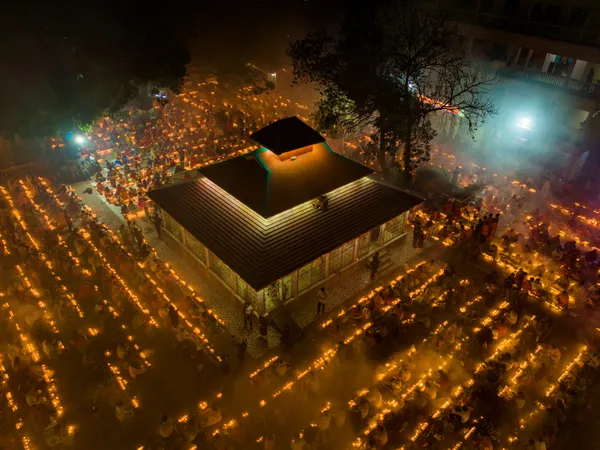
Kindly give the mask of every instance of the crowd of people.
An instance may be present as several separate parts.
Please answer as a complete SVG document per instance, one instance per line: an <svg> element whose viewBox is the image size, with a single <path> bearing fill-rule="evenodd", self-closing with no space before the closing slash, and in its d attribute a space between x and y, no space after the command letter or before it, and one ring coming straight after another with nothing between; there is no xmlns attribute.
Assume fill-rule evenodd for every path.
<svg viewBox="0 0 600 450"><path fill-rule="evenodd" d="M400 448L523 448L541 450L557 447L564 429L581 422L594 400L589 388L599 380L594 314L600 303L594 210L580 206L571 210L554 203L546 183L510 182L477 166L461 183L480 183L479 193L467 201L445 196L431 196L420 210L411 212L412 246L435 255L405 268L404 274L381 284L378 277L380 262L377 252L370 261L371 291L332 315L324 312L327 290L316 294L318 326L308 348L294 353L286 328L278 329L283 347L247 378L245 371L248 341L225 334L222 322L156 254L131 215L139 213L154 220L160 238L161 225L144 193L163 184L174 172L228 156L247 144L248 133L299 106L276 96L230 99L211 83L187 92L148 115L97 124L94 151L84 156L82 176L93 176L95 189L129 218L117 231L106 227L70 186L52 186L35 177L0 188L1 335L3 344L0 353L1 426L13 448L18 441L54 448L88 445L157 449L217 449L314 450L351 447L370 450ZM243 309L244 332L254 329L253 305L244 304ZM261 343L275 323L260 317L258 324ZM238 371L231 370L231 343ZM228 341L227 351L217 346L220 340Z"/></svg>
<svg viewBox="0 0 600 450"><path fill-rule="evenodd" d="M8 186L0 200L1 231L3 248L2 258L4 303L0 330L3 336L3 373L9 381L1 387L11 392L10 398L24 411L27 427L20 432L37 444L53 447L69 444L77 427L66 422L60 391L71 386L55 380L73 370L84 383L80 401L90 409L79 413L92 418L101 417L111 423L110 416L123 424L133 421L140 404L137 394L129 392L128 384L141 377L153 366L152 356L167 334L181 358L189 361L199 376L220 359L209 343L222 331L222 324L195 295L182 287L164 263L159 260L132 223L129 227L133 240L122 242L85 207L72 189L63 187L55 195L42 180L31 179Z"/></svg>
<svg viewBox="0 0 600 450"><path fill-rule="evenodd" d="M228 421L218 402L200 405L184 416L163 415L157 422L157 434L144 441L146 448L186 448L187 444L220 448L285 448L302 449L339 448L349 445L372 449L392 448L413 441L444 449L466 439L484 450L520 438L524 444L550 447L560 424L572 419L567 408L585 403L585 390L597 379L595 350L589 348L575 366L568 363L578 334L565 338L562 321L548 318L527 297L540 295L523 268L507 278L496 268L483 278L461 277L453 267L438 260L420 262L404 275L374 290L326 327L326 350L334 353L300 379L296 361L280 360L251 379L256 399L275 386L299 380L263 408ZM201 326L202 334L212 338L220 325L194 297L183 293L133 223L122 226L118 237L102 224L70 188L61 188L55 193L38 178L12 185L3 193L2 218L3 266L10 284L3 286L7 300L2 319L5 347L4 371L11 381L2 387L15 393L14 399L27 414L25 431L35 441L58 447L77 439L79 431L65 419L56 379L65 375L58 362L67 359L83 368L86 383L94 385L90 405L90 416L111 414L117 424L134 423L146 399L128 388L154 371L153 350L146 348L160 329L168 330L181 354L204 368L206 357L216 359L200 338L183 325L180 310ZM489 213L483 205L468 206L457 213L457 206L449 201L435 215L428 210L415 214L427 236L437 236L442 243L450 238L451 251L475 244L483 254L506 239L499 226L507 212ZM535 431L520 432L519 419L530 412L537 414ZM150 280L154 280L175 304L168 304ZM552 388L540 411L535 400ZM555 259L556 254L538 248L531 250ZM557 264L573 261L563 253ZM283 411L294 404L294 417ZM95 326L81 319L92 315ZM504 250L496 258L510 257ZM143 307L134 303L138 294ZM447 228L441 236L433 232Z"/></svg>
<svg viewBox="0 0 600 450"><path fill-rule="evenodd" d="M104 118L96 123L90 135L89 148L83 151L78 177L85 179L92 177L94 189L110 203L119 207L124 215L130 216L147 209L149 200L146 196L146 191L162 186L172 175L248 152L257 147L248 139L251 133L280 118L304 113L307 108L273 92L264 93L258 96L248 96L243 89L224 88L215 81L185 88L183 93L172 97L167 104L158 103L150 113L131 111L126 117L117 119ZM182 178L190 178L190 173L183 173Z"/></svg>

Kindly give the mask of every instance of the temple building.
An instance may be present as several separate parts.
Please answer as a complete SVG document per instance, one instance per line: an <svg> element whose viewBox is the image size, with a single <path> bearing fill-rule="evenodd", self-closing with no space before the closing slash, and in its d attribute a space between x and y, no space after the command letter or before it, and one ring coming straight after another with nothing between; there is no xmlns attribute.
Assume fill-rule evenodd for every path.
<svg viewBox="0 0 600 450"><path fill-rule="evenodd" d="M251 301L259 314L264 314L314 288L330 277L363 260L406 234L406 219L408 211L421 203L421 199L375 179L372 170L332 151L321 135L295 116L274 122L250 136L261 148L250 153L199 169L197 178L151 191L148 195L162 211L164 228L241 301Z"/></svg>

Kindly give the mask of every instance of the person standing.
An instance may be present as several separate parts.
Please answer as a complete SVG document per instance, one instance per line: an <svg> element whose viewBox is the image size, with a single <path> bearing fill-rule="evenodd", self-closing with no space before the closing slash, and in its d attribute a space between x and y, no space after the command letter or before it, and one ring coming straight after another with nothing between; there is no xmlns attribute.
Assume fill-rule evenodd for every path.
<svg viewBox="0 0 600 450"><path fill-rule="evenodd" d="M163 240L162 231L162 220L159 213L158 210L155 214L154 219L154 223L156 231L160 240Z"/></svg>
<svg viewBox="0 0 600 450"><path fill-rule="evenodd" d="M376 278L380 265L380 260L379 253L377 252L376 251L372 258L371 263L371 281L372 281Z"/></svg>
<svg viewBox="0 0 600 450"><path fill-rule="evenodd" d="M248 345L246 339L242 339L242 341L238 344L237 353L240 368L242 368L245 362L246 353Z"/></svg>
<svg viewBox="0 0 600 450"><path fill-rule="evenodd" d="M138 200L138 207L141 211L143 208L144 212L144 216L145 218L149 218L148 207L147 201L143 195L139 195Z"/></svg>
<svg viewBox="0 0 600 450"><path fill-rule="evenodd" d="M269 320L266 316L260 316L258 321L259 331L260 336L264 338L267 338L268 334Z"/></svg>
<svg viewBox="0 0 600 450"><path fill-rule="evenodd" d="M521 291L525 300L528 298L529 294L532 290L532 279L530 278L525 277L522 284Z"/></svg>
<svg viewBox="0 0 600 450"><path fill-rule="evenodd" d="M72 220L66 209L64 209L63 212L64 220L69 231L70 232L72 231L73 227Z"/></svg>
<svg viewBox="0 0 600 450"><path fill-rule="evenodd" d="M222 374L224 375L228 375L230 371L229 354L224 354L220 362L220 369Z"/></svg>
<svg viewBox="0 0 600 450"><path fill-rule="evenodd" d="M413 239L413 248L419 248L419 243L421 231L421 225L419 221L418 220L414 222Z"/></svg>
<svg viewBox="0 0 600 450"><path fill-rule="evenodd" d="M425 231L421 228L419 228L419 230L417 240L417 244L416 248L423 248L424 244L425 235Z"/></svg>
<svg viewBox="0 0 600 450"><path fill-rule="evenodd" d="M246 329L250 331L252 331L253 327L253 323L252 318L254 308L253 307L250 302L246 301L243 306L244 324L244 329Z"/></svg>
<svg viewBox="0 0 600 450"><path fill-rule="evenodd" d="M481 219L479 219L477 224L475 227L473 235L473 239L478 242L479 242L481 238L481 234L483 229L483 220Z"/></svg>
<svg viewBox="0 0 600 450"><path fill-rule="evenodd" d="M171 325L174 330L177 330L179 323L179 315L177 311L172 305L170 305L168 310L168 314L170 322Z"/></svg>
<svg viewBox="0 0 600 450"><path fill-rule="evenodd" d="M164 439L169 438L172 434L174 430L174 427L173 420L166 415L163 415L161 419L161 424L159 429L159 433Z"/></svg>
<svg viewBox="0 0 600 450"><path fill-rule="evenodd" d="M183 148L179 147L177 151L178 153L179 161L179 165L183 168L185 167L184 162L185 164L185 151Z"/></svg>
<svg viewBox="0 0 600 450"><path fill-rule="evenodd" d="M592 68L591 67L586 76L586 81L585 90L589 93L591 93L595 75L594 69Z"/></svg>
<svg viewBox="0 0 600 450"><path fill-rule="evenodd" d="M320 315L325 313L325 299L327 298L327 294L324 287L321 287L318 292L317 295L317 317L321 316Z"/></svg>
<svg viewBox="0 0 600 450"><path fill-rule="evenodd" d="M490 238L494 238L495 236L496 230L497 230L500 218L500 214L496 213L494 217L491 219L490 224Z"/></svg>

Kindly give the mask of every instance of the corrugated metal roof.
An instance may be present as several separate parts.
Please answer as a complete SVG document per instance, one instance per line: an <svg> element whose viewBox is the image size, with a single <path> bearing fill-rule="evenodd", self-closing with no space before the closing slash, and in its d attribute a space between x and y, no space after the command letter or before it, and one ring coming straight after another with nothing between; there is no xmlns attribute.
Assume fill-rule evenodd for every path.
<svg viewBox="0 0 600 450"><path fill-rule="evenodd" d="M329 200L327 211L316 211L309 201L294 208L266 219L247 207L205 177L185 183L162 188L149 192L149 197L215 254L252 287L259 290L326 253L397 216L422 202L420 198L377 182L368 176L326 194Z"/></svg>

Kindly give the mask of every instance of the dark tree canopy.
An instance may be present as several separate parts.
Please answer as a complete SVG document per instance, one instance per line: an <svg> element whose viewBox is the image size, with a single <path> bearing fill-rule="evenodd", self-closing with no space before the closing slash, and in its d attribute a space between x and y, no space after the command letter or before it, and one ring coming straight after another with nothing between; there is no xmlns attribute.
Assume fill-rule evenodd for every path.
<svg viewBox="0 0 600 450"><path fill-rule="evenodd" d="M0 97L3 103L0 115L0 136L43 137L61 134L85 127L100 115L114 113L137 95L140 86L150 84L177 90L183 80L189 58L187 41L190 23L186 23L186 15L178 12L179 8L158 8L148 3L106 1L96 2L34 2L26 0L15 3L10 12L3 15L1 20L4 36L0 45L2 68L0 75Z"/></svg>
<svg viewBox="0 0 600 450"><path fill-rule="evenodd" d="M430 141L436 136L431 121L434 114L444 111L461 116L472 134L495 109L487 97L488 89L495 81L494 77L487 76L472 65L463 49L461 37L442 11L422 8L407 0L374 0L370 2L349 1L345 21L338 36L333 36L322 31L311 34L289 46L288 53L292 59L295 81L313 83L319 86L322 96L316 116L321 128L350 130L374 128L379 147L379 162L382 170L386 168L386 155L394 155L403 146L402 170L410 171L429 158Z"/></svg>

